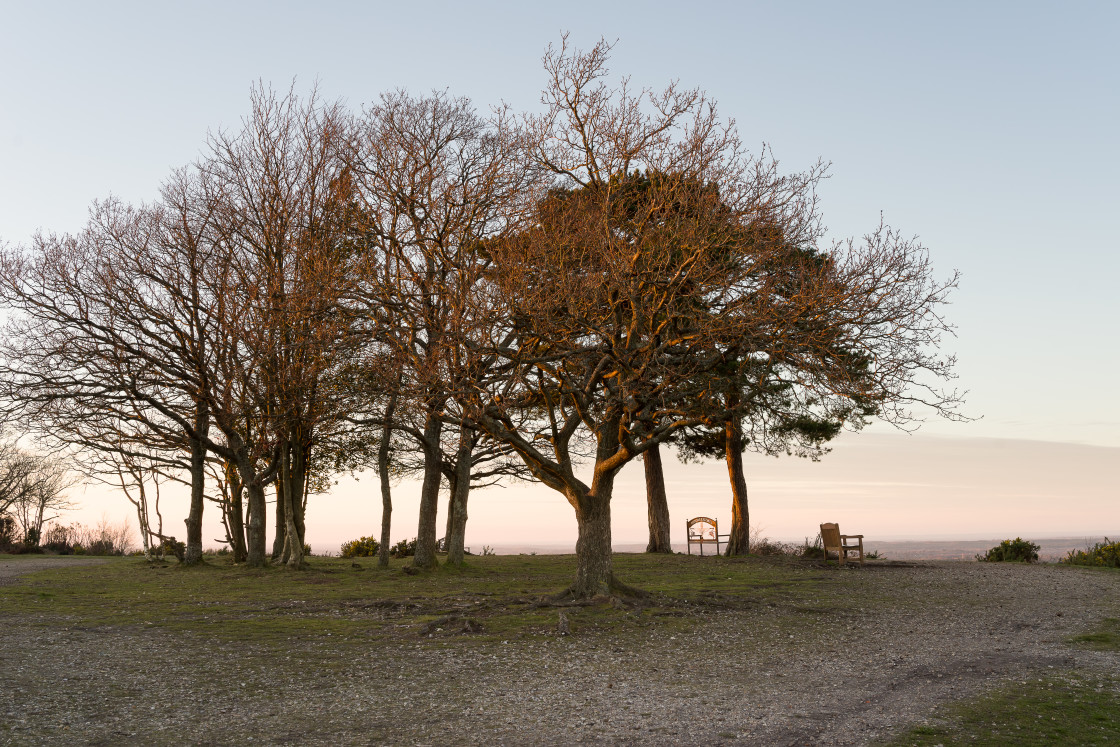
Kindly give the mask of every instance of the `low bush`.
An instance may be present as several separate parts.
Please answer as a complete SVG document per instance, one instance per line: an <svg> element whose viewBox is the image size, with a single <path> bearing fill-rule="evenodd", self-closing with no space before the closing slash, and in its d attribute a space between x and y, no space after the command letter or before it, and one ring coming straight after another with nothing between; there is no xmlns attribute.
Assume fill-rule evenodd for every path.
<svg viewBox="0 0 1120 747"><path fill-rule="evenodd" d="M79 544L80 530L79 525L68 526L54 523L44 534L42 545L45 551L63 555L73 554L74 546Z"/></svg>
<svg viewBox="0 0 1120 747"><path fill-rule="evenodd" d="M128 518L116 525L110 523L107 518L103 517L96 526L81 529L81 534L87 554L94 555L124 555L129 553L135 548L132 531Z"/></svg>
<svg viewBox="0 0 1120 747"><path fill-rule="evenodd" d="M976 556L976 560L990 562L1035 562L1039 560L1038 551L1041 546L1018 537L1013 540L1004 540L999 545L992 548L985 554Z"/></svg>
<svg viewBox="0 0 1120 747"><path fill-rule="evenodd" d="M1106 536L1105 540L1083 550L1072 550L1059 562L1075 565L1120 568L1120 541L1110 541Z"/></svg>
<svg viewBox="0 0 1120 747"><path fill-rule="evenodd" d="M372 537L367 536L344 543L341 547L340 552L340 557L345 558L368 557L373 557L378 555L380 548L380 544L378 540Z"/></svg>
<svg viewBox="0 0 1120 747"><path fill-rule="evenodd" d="M26 542L17 542L10 545L7 551L12 554L20 555L21 554L44 554L44 549L39 545Z"/></svg>
<svg viewBox="0 0 1120 747"><path fill-rule="evenodd" d="M752 538L749 548L749 553L758 556L772 556L793 555L797 555L797 548L781 542L773 540L767 537L761 538Z"/></svg>
<svg viewBox="0 0 1120 747"><path fill-rule="evenodd" d="M153 548L153 553L163 557L170 555L174 556L180 563L185 562L185 550L186 546L184 542L176 540L173 538L164 538L158 547Z"/></svg>
<svg viewBox="0 0 1120 747"><path fill-rule="evenodd" d="M800 546L794 548L794 554L802 559L813 560L825 559L825 552L819 535L811 541L807 536Z"/></svg>
<svg viewBox="0 0 1120 747"><path fill-rule="evenodd" d="M409 540L402 540L392 547L389 552L392 557L397 558L411 557L415 555L416 545L416 537Z"/></svg>

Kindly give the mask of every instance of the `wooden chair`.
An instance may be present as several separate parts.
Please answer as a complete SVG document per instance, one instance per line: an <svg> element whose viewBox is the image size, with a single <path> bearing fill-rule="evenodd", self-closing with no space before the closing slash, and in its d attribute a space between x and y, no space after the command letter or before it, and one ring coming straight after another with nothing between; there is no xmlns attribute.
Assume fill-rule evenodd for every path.
<svg viewBox="0 0 1120 747"><path fill-rule="evenodd" d="M825 555L826 564L830 552L837 552L839 565L845 565L848 553L853 551L858 552L858 561L862 567L864 559L863 535L840 535L838 524L834 523L822 523L820 527L820 532ZM849 544L847 540L859 540L854 544Z"/></svg>
<svg viewBox="0 0 1120 747"><path fill-rule="evenodd" d="M716 555L720 555L720 545L728 543L729 535L722 535L718 533L718 525L717 520L707 517L696 517L687 521L687 532L688 554L691 554L691 547L695 544L699 545L700 555L704 555L704 545L711 544L716 544Z"/></svg>

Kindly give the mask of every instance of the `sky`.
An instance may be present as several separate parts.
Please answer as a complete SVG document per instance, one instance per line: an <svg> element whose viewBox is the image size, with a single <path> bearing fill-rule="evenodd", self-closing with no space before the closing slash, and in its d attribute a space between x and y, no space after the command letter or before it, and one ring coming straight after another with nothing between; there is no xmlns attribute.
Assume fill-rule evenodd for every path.
<svg viewBox="0 0 1120 747"><path fill-rule="evenodd" d="M539 107L542 53L567 30L574 45L587 49L601 38L616 42L610 68L636 86L659 88L672 80L707 91L756 152L765 143L789 171L806 169L821 158L833 165L820 193L830 239L863 236L883 220L926 245L940 274L963 273L947 315L958 331L944 348L958 355L956 386L966 391L967 424L931 419L913 436L880 425L843 437L820 463L747 455L753 521L772 536L796 539L839 517L844 531L877 531L883 538L1116 532L1120 527L1120 398L1112 387L1119 369L1120 243L1115 230L1120 159L1115 127L1120 118L1120 4L1109 2L808 2L586 3L234 3L0 2L0 241L19 246L37 231L66 232L81 229L91 201L112 195L133 203L154 199L169 171L198 157L210 132L238 128L254 83L337 98L356 109L388 89L443 90L472 99L481 111L502 101L524 111ZM515 486L478 493L472 500L468 545L574 543L575 519L561 496L538 487ZM359 534L376 534L379 515L376 479L364 475L312 500L307 537L327 548ZM673 527L696 513L731 519L723 465L681 465L666 459ZM614 503L615 542L643 540L641 463L625 470ZM82 518L125 515L124 499L93 488L75 493ZM398 485L394 537L415 535L414 484Z"/></svg>

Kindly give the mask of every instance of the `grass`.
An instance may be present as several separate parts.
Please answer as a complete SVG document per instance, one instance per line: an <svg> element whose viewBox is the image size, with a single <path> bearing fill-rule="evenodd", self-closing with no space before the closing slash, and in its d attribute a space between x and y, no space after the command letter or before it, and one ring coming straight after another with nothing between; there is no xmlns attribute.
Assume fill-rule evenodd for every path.
<svg viewBox="0 0 1120 747"><path fill-rule="evenodd" d="M1061 677L1052 677L1009 684L979 699L950 706L937 716L938 723L916 727L907 734L889 743L894 746L973 745L999 747L1012 744L1020 746L1093 745L1107 746L1120 744L1120 680L1094 678L1076 674Z"/></svg>
<svg viewBox="0 0 1120 747"><path fill-rule="evenodd" d="M1106 618L1095 631L1073 637L1070 641L1076 645L1096 650L1115 651L1120 651L1120 618Z"/></svg>
<svg viewBox="0 0 1120 747"><path fill-rule="evenodd" d="M466 566L413 575L400 572L409 560L394 560L389 571L377 570L375 559L312 558L310 569L293 573L284 568L247 569L219 556L194 569L133 558L108 558L101 564L43 571L27 577L27 583L0 588L0 609L13 614L31 614L47 625L59 620L78 621L84 626L155 627L231 640L279 644L308 637L367 643L379 639L415 638L419 633L445 639L468 629L485 640L554 630L558 611L541 601L565 587L575 575L575 556L474 556ZM623 554L615 557L616 574L651 594L649 604L636 607L603 603L566 609L571 625L585 632L608 630L614 635L656 626L669 631L687 626L687 616L704 610L793 601L829 580L830 573L801 564L746 558L694 558L672 555L657 557Z"/></svg>

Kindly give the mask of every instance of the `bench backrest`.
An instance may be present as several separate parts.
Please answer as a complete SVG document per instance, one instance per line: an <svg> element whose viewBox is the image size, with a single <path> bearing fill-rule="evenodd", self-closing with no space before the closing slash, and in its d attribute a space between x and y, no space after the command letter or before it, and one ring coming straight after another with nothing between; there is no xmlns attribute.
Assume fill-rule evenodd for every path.
<svg viewBox="0 0 1120 747"><path fill-rule="evenodd" d="M819 526L824 547L839 547L841 544L840 534L838 524L834 523L824 523Z"/></svg>
<svg viewBox="0 0 1120 747"><path fill-rule="evenodd" d="M707 517L696 517L687 521L687 528L688 536L691 541L706 541L715 542L718 537L718 525L717 520Z"/></svg>

